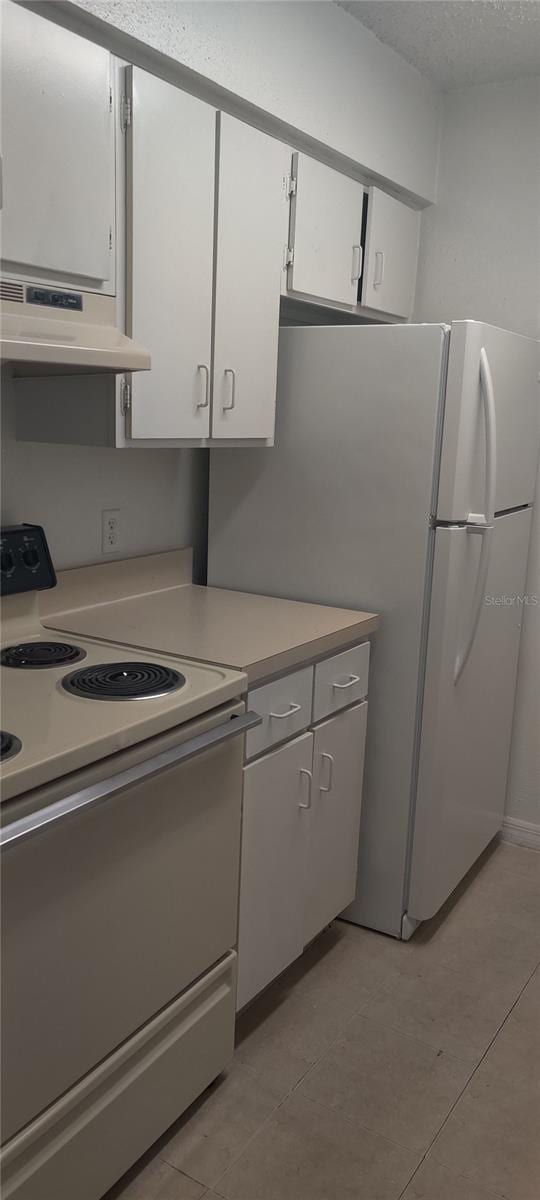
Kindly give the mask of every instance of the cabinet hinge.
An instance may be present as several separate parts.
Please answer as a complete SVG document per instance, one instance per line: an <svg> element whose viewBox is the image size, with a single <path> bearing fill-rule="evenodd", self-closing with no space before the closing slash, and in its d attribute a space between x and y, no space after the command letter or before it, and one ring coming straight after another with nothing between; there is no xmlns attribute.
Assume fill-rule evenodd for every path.
<svg viewBox="0 0 540 1200"><path fill-rule="evenodd" d="M294 263L294 248L287 247L286 245L284 253L284 267L292 266Z"/></svg>
<svg viewBox="0 0 540 1200"><path fill-rule="evenodd" d="M109 229L109 250L113 250L113 235L112 226L110 226Z"/></svg>
<svg viewBox="0 0 540 1200"><path fill-rule="evenodd" d="M285 191L286 197L296 195L297 185L296 178L289 174L285 175Z"/></svg>
<svg viewBox="0 0 540 1200"><path fill-rule="evenodd" d="M112 113L113 109L113 91L112 86L109 86L109 113Z"/></svg>
<svg viewBox="0 0 540 1200"><path fill-rule="evenodd" d="M132 119L132 103L130 98L124 94L121 98L120 109L120 126L123 133L126 131L127 127L131 125Z"/></svg>
<svg viewBox="0 0 540 1200"><path fill-rule="evenodd" d="M125 418L131 410L132 394L131 385L123 377L120 387L120 409L121 413Z"/></svg>

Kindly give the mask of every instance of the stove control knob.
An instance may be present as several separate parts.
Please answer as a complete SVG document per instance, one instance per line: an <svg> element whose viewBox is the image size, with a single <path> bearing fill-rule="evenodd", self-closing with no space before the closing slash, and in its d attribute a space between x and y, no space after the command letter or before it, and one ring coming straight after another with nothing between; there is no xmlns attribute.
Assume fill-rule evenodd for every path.
<svg viewBox="0 0 540 1200"><path fill-rule="evenodd" d="M25 566L29 569L34 570L39 564L39 553L35 547L30 546L24 550L22 556Z"/></svg>
<svg viewBox="0 0 540 1200"><path fill-rule="evenodd" d="M2 574L7 574L13 570L14 564L14 559L11 551L2 549L0 565Z"/></svg>

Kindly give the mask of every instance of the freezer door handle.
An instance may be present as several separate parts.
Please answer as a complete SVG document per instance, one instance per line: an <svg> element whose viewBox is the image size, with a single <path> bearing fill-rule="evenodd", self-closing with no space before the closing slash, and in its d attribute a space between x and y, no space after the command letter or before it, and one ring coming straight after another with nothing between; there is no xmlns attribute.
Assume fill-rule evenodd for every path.
<svg viewBox="0 0 540 1200"><path fill-rule="evenodd" d="M261 724L262 718L255 712L249 711L243 714L235 715L213 728L195 736L182 744L160 753L136 765L81 790L6 825L0 831L0 847L6 848L23 841L69 816L115 797L130 787L155 776L163 770L187 761L204 752Z"/></svg>

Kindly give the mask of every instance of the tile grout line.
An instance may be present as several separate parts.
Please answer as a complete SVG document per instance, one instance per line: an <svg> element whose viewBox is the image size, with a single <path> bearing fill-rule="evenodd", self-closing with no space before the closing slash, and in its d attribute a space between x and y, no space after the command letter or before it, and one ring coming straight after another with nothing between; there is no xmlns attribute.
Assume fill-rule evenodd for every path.
<svg viewBox="0 0 540 1200"><path fill-rule="evenodd" d="M523 986L515 1000L510 1007L505 1017L469 1078L453 1104L426 1150L421 1160L397 1200L402 1200L405 1193L410 1184L422 1166L429 1152L448 1121L454 1110L469 1086L497 1038L500 1034L529 983L538 969L539 963L533 970ZM500 1196L502 1200L507 1200L502 1193L492 1193L495 1195ZM467 1175L462 1177L468 1179Z"/></svg>
<svg viewBox="0 0 540 1200"><path fill-rule="evenodd" d="M362 1016L360 1017L377 1028L386 1030L399 1036L415 1042L434 1052L437 1055L443 1054L444 1056L460 1063L464 1066L469 1067L471 1071L470 1079L487 1050L480 1053L480 1057L477 1063L463 1057L438 1045L428 1042L414 1034L408 1033L395 1025L391 1025L364 1014L364 1010L360 1010L354 1017ZM502 1025L497 1028L494 1038L497 1035ZM491 1038L488 1048L493 1043ZM529 978L524 985L527 986Z"/></svg>

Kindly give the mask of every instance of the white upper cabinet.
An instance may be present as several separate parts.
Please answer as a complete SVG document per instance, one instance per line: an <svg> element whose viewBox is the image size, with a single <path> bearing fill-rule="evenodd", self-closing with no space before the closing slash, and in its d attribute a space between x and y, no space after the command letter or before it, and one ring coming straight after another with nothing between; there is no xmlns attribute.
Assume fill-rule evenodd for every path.
<svg viewBox="0 0 540 1200"><path fill-rule="evenodd" d="M290 166L291 151L280 142L221 112L218 118L218 198L215 279L215 308L212 437L219 439L272 439L274 435L279 311L283 262L288 230L288 198L286 180Z"/></svg>
<svg viewBox="0 0 540 1200"><path fill-rule="evenodd" d="M216 112L213 108L137 67L126 69L126 98L131 100L131 116L127 132L128 260L127 326L132 336L151 350L152 369L132 377L130 436L134 439L205 439L210 431L210 390Z"/></svg>
<svg viewBox="0 0 540 1200"><path fill-rule="evenodd" d="M11 2L2 4L2 143L3 169L2 257L6 271L69 284L114 294L115 193L114 186L114 103L111 58L106 50Z"/></svg>
<svg viewBox="0 0 540 1200"><path fill-rule="evenodd" d="M362 185L304 154L294 154L292 171L294 192L291 198L291 216L289 248L291 261L287 281L288 290L351 306L357 303L358 282L362 265L361 232L364 189Z"/></svg>
<svg viewBox="0 0 540 1200"><path fill-rule="evenodd" d="M369 190L367 226L361 301L363 305L392 315L410 318L413 308L417 268L420 213L372 186Z"/></svg>

